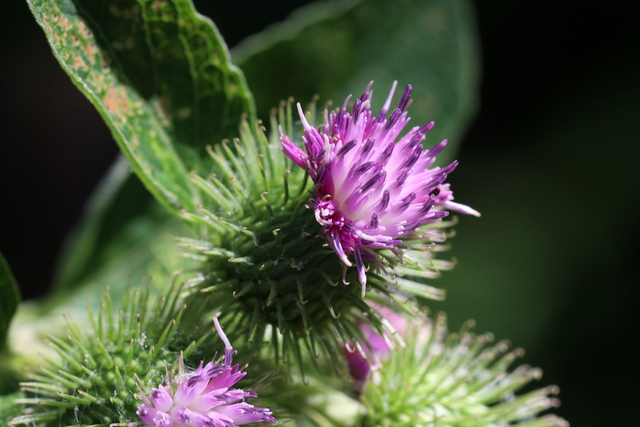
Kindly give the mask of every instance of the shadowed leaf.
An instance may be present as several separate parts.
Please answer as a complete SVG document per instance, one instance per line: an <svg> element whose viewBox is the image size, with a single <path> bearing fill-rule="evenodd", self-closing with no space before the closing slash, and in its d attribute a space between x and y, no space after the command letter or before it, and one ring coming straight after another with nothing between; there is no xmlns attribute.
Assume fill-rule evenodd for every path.
<svg viewBox="0 0 640 427"><path fill-rule="evenodd" d="M272 107L281 99L292 96L301 101L308 100L315 94L319 94L322 102L330 99L340 103L349 93L359 97L369 81L374 80L374 106L381 107L393 81L397 79L402 90L406 84L413 84L413 103L410 112L414 126L433 120L437 123L426 141L432 145L447 137L451 145L442 153L451 159L467 125L474 114L477 106L479 75L479 56L475 24L470 4L464 0L403 0L396 2L379 0L321 2L301 10L285 22L249 39L233 51L234 61L242 68L253 91L258 94L257 103L259 115L265 118ZM402 94L399 89L396 99Z"/></svg>
<svg viewBox="0 0 640 427"><path fill-rule="evenodd" d="M171 217L149 194L136 176L131 173L131 168L125 158L120 158L114 164L102 181L86 205L81 223L67 239L54 280L54 285L58 290L74 288L102 274L105 269L112 269L114 263L120 259L129 261L129 268L134 270L123 272L124 283L128 281L127 276L139 272L143 277L146 273L146 265L152 257L148 242L161 233L162 229L167 227ZM136 259L144 265L139 266L135 265Z"/></svg>
<svg viewBox="0 0 640 427"><path fill-rule="evenodd" d="M20 296L17 283L4 257L0 253L0 351L4 346L8 329L13 316L20 301Z"/></svg>

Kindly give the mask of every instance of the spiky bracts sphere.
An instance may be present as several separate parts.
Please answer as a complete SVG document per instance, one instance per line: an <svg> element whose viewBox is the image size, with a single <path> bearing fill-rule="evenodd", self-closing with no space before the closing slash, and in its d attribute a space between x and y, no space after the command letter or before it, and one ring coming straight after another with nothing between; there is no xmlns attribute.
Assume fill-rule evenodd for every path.
<svg viewBox="0 0 640 427"><path fill-rule="evenodd" d="M377 231L376 244L364 239L348 224L343 228L357 238L359 246L353 246L358 269L347 268L346 254L350 247L343 243L341 231L328 231L323 203L333 201L318 194L328 188L322 177L322 164L293 155L295 145L277 131L295 138L291 101L272 114L270 138L263 131L245 122L241 127L241 139L208 149L214 161L213 173L205 179L193 172L192 179L206 197L198 212L182 212L183 218L201 227L199 239L181 238L177 240L201 263L198 275L188 284L194 292L214 292L217 303L210 310L221 313L221 321L229 326L230 338L252 343L258 352L267 338L275 347L276 355L293 356L300 361L305 350L316 355L320 347L337 360L343 345L363 338L356 321L367 323L376 333L385 334L385 328L377 313L362 297L366 289L371 289L368 299L406 313L404 292L442 300L445 292L423 283L423 279L437 276L440 270L451 268L452 262L434 260L431 253L442 249L446 235L444 228L452 224L441 220L447 213L445 208L474 213L472 209L453 203L452 194L444 180L452 167L427 169L445 143L425 152L420 145L428 128L416 128L398 142L397 155L392 155L396 137L408 119L404 110L409 105L408 94L403 97L400 107L389 119L385 118L391 95L374 125L367 124L370 118L369 99L372 91L368 90L354 105L354 117L343 108L327 117L322 127L325 137L333 125L347 136L354 126L361 130L357 144L343 139L338 142L335 131L328 141L339 145L323 152L342 165L347 157L359 170L370 164L359 176L345 179L345 193L361 194L371 189L380 190ZM395 178L406 181L406 191L384 190L378 181L369 186L371 170L383 174L385 165L364 157L375 154L393 160ZM306 139L311 139L316 106L312 104L309 118L300 113ZM359 222L352 227L366 231ZM363 149L369 153L356 158ZM365 274L365 265L374 267ZM340 183L333 183L336 192ZM425 185L418 189L420 179Z"/></svg>
<svg viewBox="0 0 640 427"><path fill-rule="evenodd" d="M213 360L204 366L202 361L196 371L191 374L184 374L182 355L178 362L178 373L175 377L167 375L166 386L160 385L149 390L143 384L139 384L143 402L136 413L146 425L160 427L182 426L187 427L235 427L246 424L267 421L275 424L276 420L268 408L256 407L244 401L243 399L257 397L257 394L232 387L246 375L237 364L232 366L233 349L216 318L213 319L219 336L225 344L224 360L222 364Z"/></svg>
<svg viewBox="0 0 640 427"><path fill-rule="evenodd" d="M343 284L343 264L328 245L317 222L309 198L313 185L306 172L295 165L281 152L278 131L279 125L293 133L292 107L291 102L283 104L271 120L272 133L268 138L262 128L255 128L245 121L241 127L241 139L209 149L216 172L205 179L193 172L192 179L208 199L198 212L181 212L184 219L200 227L201 239L178 238L178 244L190 250L185 254L199 261L198 274L185 284L185 292L191 292L195 301L210 292L213 296L210 311L220 313L220 321L226 326L230 339L252 344L255 351L261 352L267 340L274 346L276 358L295 359L301 367L304 353L318 354L324 350L337 365L344 364L340 357L342 343L361 337L355 320L366 321L373 330L384 333L385 328L375 312L360 295L360 287ZM370 298L378 299L381 305L394 304L395 310L404 310L404 298L395 295L395 290L386 278L371 273L369 283L377 292ZM345 280L357 282L356 271L347 271Z"/></svg>
<svg viewBox="0 0 640 427"><path fill-rule="evenodd" d="M337 112L324 111L324 124L317 129L308 123L298 103L298 109L304 128L304 150L300 149L287 135L282 135L283 152L300 167L307 170L315 184L313 206L316 219L321 226L330 246L346 267L356 266L364 297L369 269L391 273L398 264L403 266L402 275L418 279L426 277L433 264L424 245L443 239L442 233L434 225L449 214L448 210L479 216L477 211L453 201L453 193L445 182L447 176L458 164L454 162L443 168L432 167L438 153L446 146L446 139L429 150L423 150L422 142L434 123L414 127L401 137L401 133L410 119L407 115L412 87L408 85L396 109L387 117L397 82L394 82L385 104L375 117L371 110L371 82L360 98L356 100L351 113L347 111L348 98ZM411 286L413 292L417 286Z"/></svg>
<svg viewBox="0 0 640 427"><path fill-rule="evenodd" d="M28 375L29 380L21 383L21 388L27 397L15 400L24 405L23 414L11 420L12 425L64 426L81 425L140 425L141 421L136 413L141 402L138 383L149 384L160 383L168 370L175 365L179 357L189 360L210 344L205 342L213 327L199 327L201 314L195 307L188 311L181 301L177 288L165 297L155 298L149 286L138 291L126 292L121 310L115 312L108 289L104 295L99 312L95 314L89 305L89 322L83 322L81 327L67 316L69 339L50 338L50 344L55 354L46 357L43 366Z"/></svg>
<svg viewBox="0 0 640 427"><path fill-rule="evenodd" d="M524 353L521 348L509 352L509 345L505 340L488 347L493 338L491 334L477 335L471 332L474 322L468 322L459 334L448 334L445 315L440 314L434 320L426 319L426 323L417 323L406 337L406 347L389 353L388 359L381 364L368 381L361 399L366 409L362 426L381 427L409 427L435 425L443 427L482 426L560 427L569 425L566 421L553 415L548 415L537 418L538 414L559 405L559 401L552 396L560 391L555 385L518 395L514 394L534 379L540 379L542 370L523 365L509 372L509 366Z"/></svg>

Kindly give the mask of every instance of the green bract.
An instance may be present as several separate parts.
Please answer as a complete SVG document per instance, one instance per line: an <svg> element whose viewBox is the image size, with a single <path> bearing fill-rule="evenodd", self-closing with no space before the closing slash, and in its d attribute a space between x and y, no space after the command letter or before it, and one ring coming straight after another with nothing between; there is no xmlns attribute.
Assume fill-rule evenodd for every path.
<svg viewBox="0 0 640 427"><path fill-rule="evenodd" d="M89 323L77 323L67 316L68 339L61 339L50 335L49 342L55 354L46 358L45 364L28 374L28 380L21 383L21 389L27 397L15 399L16 403L26 405L23 414L13 419L10 424L63 426L80 425L121 425L140 424L136 411L141 402L136 377L146 385L161 383L167 369L171 370L178 360L180 353L187 359L201 346L213 328L204 331L204 324L192 322L197 318L198 310L186 310L176 290L161 298L152 297L149 287L126 293L122 309L115 311L109 292L105 292L99 312L95 315L89 305ZM198 340L189 342L189 337L198 336Z"/></svg>
<svg viewBox="0 0 640 427"><path fill-rule="evenodd" d="M416 318L407 339L407 347L390 353L389 357L375 373L365 389L363 400L365 408L364 427L399 427L434 426L445 427L517 425L523 427L555 427L568 426L567 421L552 415L536 418L539 413L559 405L559 401L551 396L560 392L557 386L551 386L519 395L514 394L534 379L540 379L542 373L540 369L522 365L509 373L508 367L525 352L521 349L510 351L508 342L502 341L492 346L486 347L494 339L491 334L477 335L471 332L474 322L468 322L459 333L448 334L445 315L441 314L433 320L427 318L423 322Z"/></svg>
<svg viewBox="0 0 640 427"><path fill-rule="evenodd" d="M183 210L181 216L200 230L200 238L179 238L178 243L188 250L185 254L196 261L197 274L185 284L185 292L212 294L210 311L220 313L220 317L228 326L230 337L252 345L257 354L267 340L273 345L275 357L281 355L286 360L294 360L302 367L304 351L318 356L322 349L338 366L342 363L340 355L344 344L362 337L356 321L366 323L383 335L386 330L377 313L361 297L356 271L346 270L346 285L343 281L344 269L335 253L328 247L321 228L308 204L314 186L306 172L287 159L281 151L277 128L282 125L291 134L293 130L290 101L272 115L270 137L261 126L252 127L246 120L241 127L241 139L208 149L218 173L205 178L192 172L192 181L203 192L203 204L193 211ZM396 294L393 284L387 278L371 273L372 298L403 312L408 312L404 297ZM310 116L314 115L316 105L312 103ZM201 298L195 294L191 298Z"/></svg>

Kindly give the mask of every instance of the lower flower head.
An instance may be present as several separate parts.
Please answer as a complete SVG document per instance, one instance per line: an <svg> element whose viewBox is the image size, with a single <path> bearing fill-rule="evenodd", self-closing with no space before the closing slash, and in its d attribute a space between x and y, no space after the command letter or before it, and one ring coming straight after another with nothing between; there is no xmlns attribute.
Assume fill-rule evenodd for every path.
<svg viewBox="0 0 640 427"><path fill-rule="evenodd" d="M412 128L405 136L398 137L409 121L406 111L410 103L411 85L407 87L396 109L388 116L389 109L396 84L395 82L379 115L373 116L370 108L371 90L369 85L362 96L356 100L351 113L347 112L348 97L340 111L324 114L324 124L317 129L309 125L299 103L297 108L304 127L304 150L300 149L285 135L280 136L284 153L298 165L307 170L316 185L313 203L316 219L323 227L329 244L346 267L355 263L364 294L367 277L364 260L372 260L377 267L384 267L379 251L387 249L400 257L402 246L415 239L417 230L424 225L436 222L448 215L447 209L474 215L480 214L470 207L453 202L453 194L445 180L448 174L456 168L457 161L445 167L431 167L437 155L446 145L446 139L427 151L421 145L427 132L433 128L434 122Z"/></svg>
<svg viewBox="0 0 640 427"><path fill-rule="evenodd" d="M525 352L521 349L509 350L508 341L502 341L492 346L493 334L474 334L473 329L475 322L469 320L458 333L449 333L445 316L441 313L433 319L417 315L403 333L406 345L389 352L377 370L371 372L360 397L364 407L362 425L375 426L505 426L567 427L569 423L554 415L548 414L538 417L542 413L559 405L559 400L553 396L560 392L557 386L549 386L535 390L527 384L542 377L541 369L525 365L510 370L510 365ZM527 392L518 393L525 385Z"/></svg>
<svg viewBox="0 0 640 427"><path fill-rule="evenodd" d="M344 352L350 373L355 382L355 389L360 393L372 369L377 369L381 363L388 357L389 353L392 349L393 345L390 341L390 337L384 336L373 330L366 324L359 323L358 327L364 339L359 342L355 349L345 347ZM383 318L385 323L395 331L396 337L396 341L401 342L404 335L410 323L407 318L386 307L371 302L372 305Z"/></svg>
<svg viewBox="0 0 640 427"><path fill-rule="evenodd" d="M144 403L139 407L137 414L146 425L161 427L185 426L198 427L232 427L247 424L267 421L275 424L276 420L269 409L254 406L245 402L245 398L257 397L256 393L230 388L247 374L241 371L238 364L232 365L233 350L217 319L213 318L216 328L225 345L224 361L221 365L211 361L203 367L203 361L194 373L185 378L178 378L165 386L161 385L151 390L150 397L141 391Z"/></svg>

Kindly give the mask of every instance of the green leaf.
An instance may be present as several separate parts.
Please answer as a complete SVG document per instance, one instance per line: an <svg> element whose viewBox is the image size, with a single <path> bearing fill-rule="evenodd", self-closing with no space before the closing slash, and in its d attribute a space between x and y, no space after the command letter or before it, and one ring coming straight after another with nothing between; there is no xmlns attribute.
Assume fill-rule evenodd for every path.
<svg viewBox="0 0 640 427"><path fill-rule="evenodd" d="M174 212L182 208L193 208L197 203L197 195L187 177L187 171L194 168L206 170L209 162L204 154L206 145L218 143L222 138L236 135L242 113L254 114L253 102L240 71L229 63L227 49L212 22L196 13L190 0L112 0L99 2L87 0L27 0L32 12L45 32L54 54L72 80L94 105L107 123L120 147L145 185L161 203Z"/></svg>
<svg viewBox="0 0 640 427"><path fill-rule="evenodd" d="M452 145L458 144L464 130L476 111L479 85L479 54L473 10L467 0L404 0L393 2L382 0L363 0L359 1L334 1L317 3L297 12L285 22L247 40L233 51L234 60L243 70L253 92L261 96L256 98L259 115L265 118L271 108L284 98L292 96L301 101L310 100L314 94L319 94L322 100L331 100L340 105L349 93L359 97L369 81L374 80L374 103L381 107L393 81L398 80L401 87L407 84L413 84L413 103L409 111L413 123L417 125L433 120L437 123L427 140L430 144L447 137ZM456 151L450 148L442 154L451 156Z"/></svg>
<svg viewBox="0 0 640 427"><path fill-rule="evenodd" d="M11 271L8 264L0 252L0 350L4 347L9 326L20 300L19 288Z"/></svg>
<svg viewBox="0 0 640 427"><path fill-rule="evenodd" d="M11 350L22 365L36 365L42 354L51 353L51 348L43 344L42 340L50 335L59 336L65 331L65 321L63 314L79 320L86 318L86 308L89 303L96 313L100 310L101 297L108 286L114 304L120 304L126 290L130 288L139 289L149 284L154 292L160 292L176 278L170 275L184 265L174 242L174 236L182 225L177 218L171 216L146 192L147 200L154 203L154 208L143 215L138 215L120 226L115 223L107 228L115 228L116 234L112 237L105 236L106 244L95 247L83 245L83 238L78 239L79 243L70 260L70 265L76 261L82 268L71 271L75 274L67 276L78 281L60 282L54 293L47 298L21 305L13 321L12 329L18 332L11 334ZM84 260L78 256L84 247L93 252ZM127 243L127 233L135 233L139 236Z"/></svg>
<svg viewBox="0 0 640 427"><path fill-rule="evenodd" d="M171 217L150 195L135 175L131 173L131 168L125 158L119 158L114 164L94 192L87 204L80 223L69 237L64 248L54 282L54 286L57 290L77 288L106 269L111 269L118 258L148 262L150 255L149 242L165 228ZM145 271L144 266L134 266L134 271ZM113 287L115 283L106 283ZM148 254L141 258L142 253Z"/></svg>

